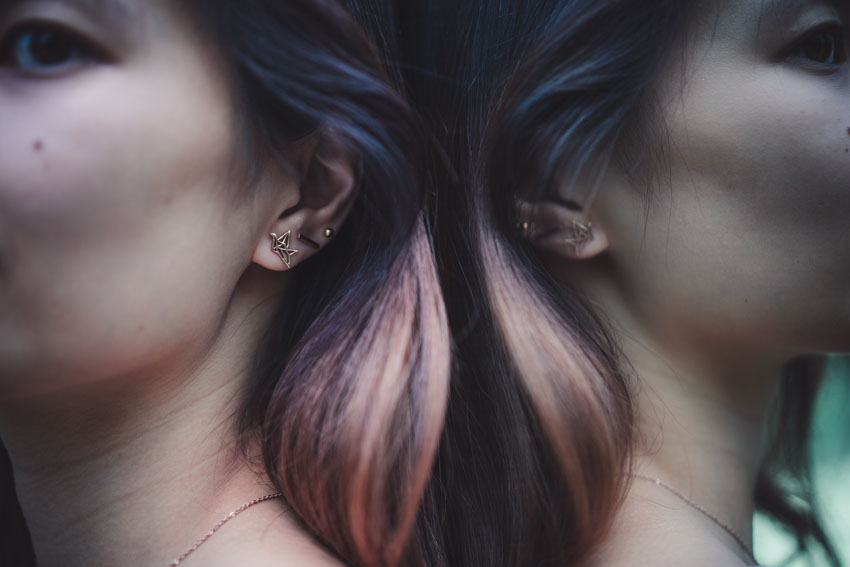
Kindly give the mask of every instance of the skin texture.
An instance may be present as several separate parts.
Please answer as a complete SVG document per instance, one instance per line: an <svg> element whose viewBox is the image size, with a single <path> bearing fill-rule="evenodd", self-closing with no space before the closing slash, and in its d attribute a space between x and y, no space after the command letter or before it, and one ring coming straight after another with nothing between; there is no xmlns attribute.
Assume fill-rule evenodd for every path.
<svg viewBox="0 0 850 567"><path fill-rule="evenodd" d="M557 237L541 240L556 274L583 290L613 323L635 372L640 424L637 471L663 480L714 513L749 541L751 537L752 491L759 460L765 415L783 365L800 354L850 351L850 73L846 59L847 5L807 0L780 3L731 0L710 13L682 57L657 85L667 131L667 169L655 172L660 186L648 197L614 166L607 172L589 216L597 239L578 251ZM599 565L736 565L753 563L729 536L695 510L651 483L635 481L608 545L598 556ZM538 207L544 226L567 225L577 214L550 203ZM832 34L837 54L829 65L812 61L813 41L824 41L823 34ZM820 27L820 39L805 35Z"/></svg>
<svg viewBox="0 0 850 567"><path fill-rule="evenodd" d="M227 72L195 24L169 2L140 0L100 3L36 0L4 5L0 14L0 233L0 434L12 457L19 495L42 565L166 565L231 510L272 490L264 474L247 466L240 457L230 417L239 407L241 385L276 302L285 294L289 277L270 245L269 232L320 235L322 227L342 225L354 186L353 168L332 139L319 140L291 159L291 167L267 167L257 186L246 191L231 180L236 135ZM229 524L184 565L272 564L284 556L290 564L329 565L338 564L287 517L279 500L254 507ZM19 24L35 21L58 25L83 38L85 47L58 66L31 66ZM319 251L298 245L292 269Z"/></svg>

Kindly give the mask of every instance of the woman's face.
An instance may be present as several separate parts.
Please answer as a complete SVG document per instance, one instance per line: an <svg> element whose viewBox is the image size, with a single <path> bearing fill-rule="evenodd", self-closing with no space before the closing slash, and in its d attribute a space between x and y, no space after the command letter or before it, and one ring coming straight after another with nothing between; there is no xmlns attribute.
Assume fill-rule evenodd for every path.
<svg viewBox="0 0 850 567"><path fill-rule="evenodd" d="M235 284L250 261L257 218L254 206L236 202L225 182L232 160L231 103L225 78L210 47L172 1L160 0L23 0L0 4L0 321L0 400L57 388L69 382L155 370L203 349L223 311Z"/></svg>
<svg viewBox="0 0 850 567"><path fill-rule="evenodd" d="M706 21L700 33L691 39L685 65L671 70L664 78L662 97L668 127L669 161L657 176L664 186L654 191L651 208L621 176L602 188L595 210L610 240L611 250L619 269L616 280L633 316L647 326L661 342L732 357L740 351L768 353L781 357L814 351L850 350L850 67L847 63L849 11L846 2L807 0L732 0Z"/></svg>

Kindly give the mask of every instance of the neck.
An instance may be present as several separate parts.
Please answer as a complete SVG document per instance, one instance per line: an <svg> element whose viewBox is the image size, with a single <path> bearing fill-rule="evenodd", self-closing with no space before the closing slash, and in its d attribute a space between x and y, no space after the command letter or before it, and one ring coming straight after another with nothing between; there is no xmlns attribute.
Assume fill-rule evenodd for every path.
<svg viewBox="0 0 850 567"><path fill-rule="evenodd" d="M245 324L245 316L236 316L237 326L225 321L217 336L193 364L181 364L154 375L126 377L12 403L0 410L0 434L12 460L17 493L29 527L40 566L110 565L166 565L230 511L252 499L274 491L265 477L246 466L238 445L233 416L240 404L244 361L253 359L257 325Z"/></svg>
<svg viewBox="0 0 850 567"><path fill-rule="evenodd" d="M624 351L637 376L638 440L635 451L635 477L630 478L631 487L615 529L611 551L614 557L643 549L658 564L752 565L752 518L754 511L753 493L762 454L766 415L782 365L753 365L737 359L734 364L721 365L649 350L645 337L641 341L625 338ZM659 552L666 554L669 561L659 560ZM680 534L666 545L669 534ZM743 546L724 527L736 534ZM662 483L646 482L647 477ZM729 357L714 358L729 362ZM662 549L656 544L665 540Z"/></svg>

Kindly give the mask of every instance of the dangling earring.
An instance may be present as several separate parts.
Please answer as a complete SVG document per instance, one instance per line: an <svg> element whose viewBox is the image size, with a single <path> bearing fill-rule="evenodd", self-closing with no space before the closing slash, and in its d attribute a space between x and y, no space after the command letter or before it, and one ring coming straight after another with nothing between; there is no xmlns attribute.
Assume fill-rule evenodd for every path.
<svg viewBox="0 0 850 567"><path fill-rule="evenodd" d="M573 246L576 252L593 239L592 226L591 222L584 224L573 219L572 224L572 232L565 238L565 242Z"/></svg>
<svg viewBox="0 0 850 567"><path fill-rule="evenodd" d="M287 269L291 269L291 257L300 251L290 248L290 241L291 231L287 231L286 233L279 237L275 233L271 233L272 243L271 247L273 252L277 253L286 265Z"/></svg>

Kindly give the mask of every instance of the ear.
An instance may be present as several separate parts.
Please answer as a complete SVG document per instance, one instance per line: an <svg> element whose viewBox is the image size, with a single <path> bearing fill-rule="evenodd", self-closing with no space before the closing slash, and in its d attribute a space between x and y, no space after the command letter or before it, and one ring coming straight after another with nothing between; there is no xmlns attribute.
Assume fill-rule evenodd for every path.
<svg viewBox="0 0 850 567"><path fill-rule="evenodd" d="M537 248L563 257L570 260L583 260L595 257L607 250L609 243L604 227L597 223L572 202L547 200L534 202L520 199L517 203L518 227L520 235Z"/></svg>
<svg viewBox="0 0 850 567"><path fill-rule="evenodd" d="M291 207L291 193L287 204L281 195L277 216L268 225L254 251L253 262L271 270L279 271L291 269L318 253L334 238L350 212L354 199L357 182L357 175L353 158L339 136L332 131L322 131L314 143L305 145L299 160L298 203Z"/></svg>

